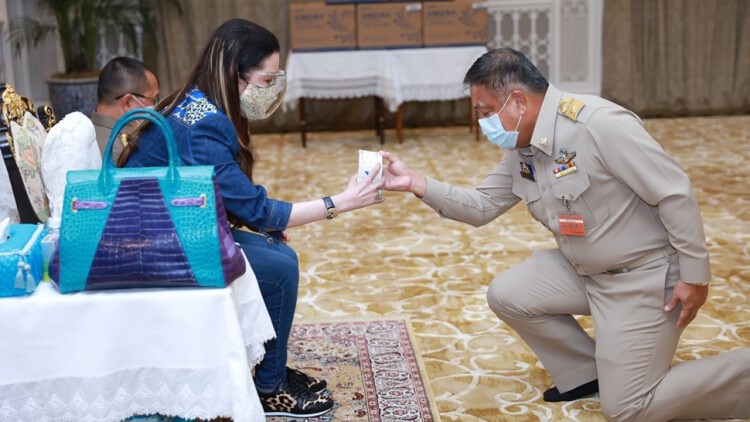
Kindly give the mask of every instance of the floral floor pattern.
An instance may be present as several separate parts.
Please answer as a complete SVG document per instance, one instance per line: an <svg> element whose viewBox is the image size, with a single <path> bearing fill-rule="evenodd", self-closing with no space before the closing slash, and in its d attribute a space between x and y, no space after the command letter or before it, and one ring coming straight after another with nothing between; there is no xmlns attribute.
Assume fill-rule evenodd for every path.
<svg viewBox="0 0 750 422"><path fill-rule="evenodd" d="M428 385L422 371L419 355L414 351L408 319L383 320L376 319L368 321L356 321L299 323L293 328L289 346L290 357L294 367L310 375L327 380L332 395L336 404L332 411L319 417L304 419L309 422L348 421L353 422L407 421L416 422L431 422L439 420L432 404ZM285 420L282 418L267 418L268 422Z"/></svg>

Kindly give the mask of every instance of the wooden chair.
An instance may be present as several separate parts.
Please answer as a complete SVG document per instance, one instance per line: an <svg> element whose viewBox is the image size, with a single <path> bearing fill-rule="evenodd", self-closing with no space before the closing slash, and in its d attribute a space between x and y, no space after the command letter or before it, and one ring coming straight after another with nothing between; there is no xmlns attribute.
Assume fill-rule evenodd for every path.
<svg viewBox="0 0 750 422"><path fill-rule="evenodd" d="M11 128L11 121L21 125L27 111L39 120L47 132L56 122L54 112L50 106L44 105L35 109L30 99L17 93L9 83L0 84L0 102L1 106L0 121L0 149L9 177L19 216L20 223L44 223L35 209L27 192L23 176L18 164Z"/></svg>

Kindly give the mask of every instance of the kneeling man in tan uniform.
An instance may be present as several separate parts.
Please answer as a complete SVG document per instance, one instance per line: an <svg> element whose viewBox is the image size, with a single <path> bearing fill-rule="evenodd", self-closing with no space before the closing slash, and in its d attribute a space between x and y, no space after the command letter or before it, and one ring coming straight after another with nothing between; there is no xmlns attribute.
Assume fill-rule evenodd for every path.
<svg viewBox="0 0 750 422"><path fill-rule="evenodd" d="M548 82L523 53L505 48L487 52L471 66L463 82L470 87L472 105L480 118L478 123L489 141L507 150L503 159L476 188L456 188L415 171L391 152L381 152L388 162L383 172L387 190L412 192L444 217L478 226L487 224L523 200L530 214L554 235L558 249L535 251L528 260L495 277L487 294L490 308L528 343L557 385L543 393L546 401L566 401L599 392L602 411L607 420L660 422L675 419L724 418L750 418L750 349L739 349L716 356L671 365L680 335L706 300L711 273L701 215L688 176L646 131L638 117L630 111L596 96L567 94ZM597 340L587 335L572 315L592 315Z"/></svg>

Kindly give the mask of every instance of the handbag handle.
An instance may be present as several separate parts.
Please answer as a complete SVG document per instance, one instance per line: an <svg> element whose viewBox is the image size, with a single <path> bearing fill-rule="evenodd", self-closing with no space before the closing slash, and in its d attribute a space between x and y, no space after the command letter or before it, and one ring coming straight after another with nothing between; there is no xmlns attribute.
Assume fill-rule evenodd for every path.
<svg viewBox="0 0 750 422"><path fill-rule="evenodd" d="M163 133L167 144L168 158L168 169L167 178L172 186L176 186L179 176L176 167L182 165L182 161L177 151L176 143L173 132L163 115L151 109L143 108L137 108L129 111L119 118L112 130L104 155L105 159L103 163L98 182L100 188L102 192L108 192L113 186L112 168L114 164L112 157L112 152L113 146L117 139L118 134L124 129L126 125L135 120L148 120L159 128Z"/></svg>

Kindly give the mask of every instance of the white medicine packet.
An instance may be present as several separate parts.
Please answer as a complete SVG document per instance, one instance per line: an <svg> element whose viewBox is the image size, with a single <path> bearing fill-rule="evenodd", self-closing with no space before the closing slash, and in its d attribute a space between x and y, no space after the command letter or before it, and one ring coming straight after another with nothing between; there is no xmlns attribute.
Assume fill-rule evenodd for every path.
<svg viewBox="0 0 750 422"><path fill-rule="evenodd" d="M371 171L376 164L380 164L381 167L378 173L375 177L374 182L380 182L382 174L382 155L378 152L363 150L359 150L359 164L357 176L357 180L360 181L368 177Z"/></svg>

